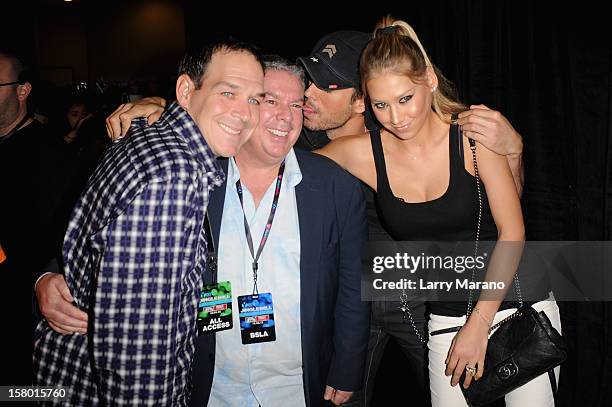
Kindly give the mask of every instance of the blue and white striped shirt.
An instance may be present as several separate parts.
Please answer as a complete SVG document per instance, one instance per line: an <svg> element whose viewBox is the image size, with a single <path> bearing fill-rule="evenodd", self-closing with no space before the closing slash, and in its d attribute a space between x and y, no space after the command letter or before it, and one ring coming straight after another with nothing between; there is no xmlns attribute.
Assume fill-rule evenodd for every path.
<svg viewBox="0 0 612 407"><path fill-rule="evenodd" d="M147 127L144 119L132 126L131 135L107 150L75 208L66 234L63 250L66 281L77 306L89 313L88 335L58 335L44 320L38 325L35 335L34 362L38 386L66 386L70 392L70 405L79 406L113 405L170 406L186 406L190 389L189 377L195 346L197 306L205 267L206 241L203 223L209 192L224 181L224 176L196 124L182 108L174 102L153 126Z"/></svg>

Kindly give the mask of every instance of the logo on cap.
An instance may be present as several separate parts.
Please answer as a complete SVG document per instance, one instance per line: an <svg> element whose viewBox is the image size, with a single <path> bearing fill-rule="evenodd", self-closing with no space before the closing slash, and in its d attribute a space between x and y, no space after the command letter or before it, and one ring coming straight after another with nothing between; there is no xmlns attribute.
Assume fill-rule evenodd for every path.
<svg viewBox="0 0 612 407"><path fill-rule="evenodd" d="M333 44L328 44L323 48L322 52L325 53L327 53L330 59L336 54L336 46Z"/></svg>
<svg viewBox="0 0 612 407"><path fill-rule="evenodd" d="M318 59L314 57L309 58L314 62L317 63L318 61Z"/></svg>

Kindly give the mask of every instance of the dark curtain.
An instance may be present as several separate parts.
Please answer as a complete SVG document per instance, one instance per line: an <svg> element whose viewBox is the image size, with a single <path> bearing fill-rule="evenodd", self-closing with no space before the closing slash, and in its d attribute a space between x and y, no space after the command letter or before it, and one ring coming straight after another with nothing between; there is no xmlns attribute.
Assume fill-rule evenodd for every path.
<svg viewBox="0 0 612 407"><path fill-rule="evenodd" d="M186 17L187 43L205 41L211 34L228 33L259 43L266 52L275 52L291 57L306 55L322 34L341 29L371 30L377 18L389 12L413 25L434 62L456 85L463 101L470 103L483 103L502 112L523 136L526 181L523 202L528 240L610 240L612 200L612 140L610 123L612 115L612 45L608 15L598 3L581 2L577 3L473 0L454 1L405 2L378 6L354 7L339 12L305 8L302 13L283 14L280 18L265 11L254 12L231 20L203 22L204 6L195 2L187 2ZM612 406L612 339L612 308L610 303L561 303L564 335L570 347L570 357L563 366L559 394L559 406ZM407 380L397 369L402 365L395 360L389 365L393 372L382 372L386 383L377 385L380 392L391 394L396 401Z"/></svg>

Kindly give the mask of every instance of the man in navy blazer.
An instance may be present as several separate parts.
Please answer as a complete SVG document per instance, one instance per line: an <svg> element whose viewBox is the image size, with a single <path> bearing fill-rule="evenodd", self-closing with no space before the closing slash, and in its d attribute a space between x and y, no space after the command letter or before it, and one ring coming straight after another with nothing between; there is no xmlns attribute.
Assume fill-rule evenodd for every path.
<svg viewBox="0 0 612 407"><path fill-rule="evenodd" d="M303 99L303 73L300 67L282 60L267 61L264 85L265 97L261 109L259 127L234 161L240 172L240 179L258 201L275 181L279 167L286 159L288 168L291 155L295 154L302 178L295 188L295 199L299 221L299 292L296 286L295 296L299 298L304 401L307 406L319 406L345 403L354 391L361 387L367 346L369 321L369 304L360 299L360 278L361 248L367 237L365 206L360 186L357 180L327 158L305 151L291 149L300 133L302 122L301 104ZM205 334L198 337L192 377L193 381L192 406L204 406L209 401L215 366L215 334ZM208 210L215 246L218 247L220 231L226 196L226 189L231 184L229 180L211 195ZM284 401L284 405L303 405L299 397ZM208 273L205 278L207 284L216 281L216 274ZM259 242L259 234L252 234L255 251ZM262 174L262 163L269 163L269 170ZM227 393L227 404L232 405L232 395ZM227 175L228 160L222 164ZM211 406L221 402L213 397ZM219 264L219 272L223 274L223 264Z"/></svg>
<svg viewBox="0 0 612 407"><path fill-rule="evenodd" d="M369 304L359 300L359 268L360 254L359 247L365 239L365 224L358 219L363 217L363 209L349 203L350 198L361 200L359 186L335 164L326 158L296 148L295 153L304 178L296 188L299 218L306 220L300 222L300 248L301 331L303 363L303 376L306 405L313 406L324 405L323 394L327 383L337 389L358 390L361 385L367 340L366 330L369 325ZM191 406L206 406L213 378L215 353L215 335L199 335L193 369L192 380L194 385ZM211 195L208 210L216 248L217 246L223 208L226 183ZM343 231L341 218L353 217L355 225ZM207 274L207 283L212 283L215 276ZM227 160L221 166L227 169ZM352 284L341 279L354 280Z"/></svg>

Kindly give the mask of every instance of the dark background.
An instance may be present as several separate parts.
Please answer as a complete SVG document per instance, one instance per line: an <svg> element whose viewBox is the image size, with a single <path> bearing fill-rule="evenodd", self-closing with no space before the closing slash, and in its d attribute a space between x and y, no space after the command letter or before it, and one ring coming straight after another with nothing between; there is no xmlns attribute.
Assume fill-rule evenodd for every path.
<svg viewBox="0 0 612 407"><path fill-rule="evenodd" d="M1 42L19 45L40 68L44 86L75 86L79 81L92 85L101 78L117 84L137 84L130 92L145 94L170 94L176 65L185 46L195 45L229 33L259 45L264 51L278 53L291 58L307 54L321 35L344 28L370 32L378 18L389 13L412 24L434 63L456 84L463 102L480 103L501 111L523 136L526 181L523 202L529 240L609 240L612 228L611 215L612 93L612 45L608 13L596 2L567 3L540 1L465 1L377 2L358 7L356 2L343 6L303 2L259 3L247 6L237 2L218 2L214 12L208 1L47 1L3 4ZM562 303L563 330L571 351L561 375L559 406L612 406L612 347L610 303ZM388 400L415 400L407 377L403 376L402 355L391 345L377 383L377 405L386 405ZM51 102L39 93L40 109Z"/></svg>

